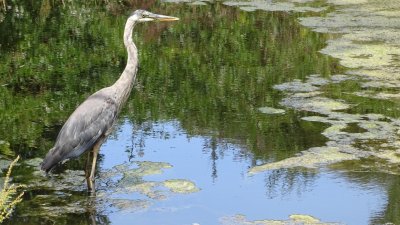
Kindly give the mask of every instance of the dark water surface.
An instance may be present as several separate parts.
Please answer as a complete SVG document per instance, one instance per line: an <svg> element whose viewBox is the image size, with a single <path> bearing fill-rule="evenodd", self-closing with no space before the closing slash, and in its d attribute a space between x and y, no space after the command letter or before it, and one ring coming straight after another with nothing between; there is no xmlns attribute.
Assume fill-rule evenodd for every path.
<svg viewBox="0 0 400 225"><path fill-rule="evenodd" d="M367 165L377 165L380 161L366 157L329 166L282 167L253 174L248 173L250 168L296 156L308 149L325 145L330 139L320 133L329 127L326 123L307 120L302 118L321 115L330 117L324 112L300 109L296 105L281 104L286 94L273 86L298 79L305 82L312 73L328 79L333 75L345 73L346 69L336 60L319 52L334 35L316 33L298 23L298 16L317 16L316 12L298 13L254 11L248 12L218 2L199 5L130 1L118 4L87 1L56 2L44 0L12 3L7 13L0 12L0 144L1 158L7 162L19 154L23 158L13 173L13 181L27 185L24 198L6 224L161 224L165 225L188 224L258 224L254 220L286 220L293 214L310 215L323 221L344 224L379 224L400 222L400 178L395 167L383 171L372 168L359 170ZM153 12L179 17L181 21L174 23L152 23L138 25L134 31L134 39L140 52L140 66L137 83L113 133L102 147L98 165L97 196L88 198L82 170L87 155L58 167L52 177L46 177L37 169L38 163L52 146L61 126L78 104L96 90L113 83L123 70L126 62L126 55L122 40L123 26L131 8L144 7ZM399 113L396 103L343 96L347 89L362 90L358 81L346 81L340 85L332 83L321 88L324 97L345 99L357 107L341 110L352 115L379 113L392 118ZM358 126L358 119L342 131L349 133L362 133L369 130ZM285 108L285 114L267 114L262 112L261 107ZM168 183L175 183L188 188L184 190L169 188ZM354 144L375 146L377 142L372 141ZM238 219L239 215L245 216L247 222Z"/></svg>

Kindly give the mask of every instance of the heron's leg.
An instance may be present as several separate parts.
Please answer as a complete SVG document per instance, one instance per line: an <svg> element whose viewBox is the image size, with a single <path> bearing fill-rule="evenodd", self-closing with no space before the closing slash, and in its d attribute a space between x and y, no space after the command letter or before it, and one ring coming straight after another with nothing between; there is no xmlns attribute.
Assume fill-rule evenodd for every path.
<svg viewBox="0 0 400 225"><path fill-rule="evenodd" d="M93 157L92 166L89 178L87 179L88 185L88 191L93 192L94 192L94 188L95 174L96 167L97 157L100 147L102 143L102 141L100 141L96 143L93 148Z"/></svg>
<svg viewBox="0 0 400 225"><path fill-rule="evenodd" d="M92 187L89 182L90 173L89 169L90 165L91 154L92 150L89 150L87 154L87 157L85 165L85 177L87 182L88 188L88 189L92 189L90 188Z"/></svg>

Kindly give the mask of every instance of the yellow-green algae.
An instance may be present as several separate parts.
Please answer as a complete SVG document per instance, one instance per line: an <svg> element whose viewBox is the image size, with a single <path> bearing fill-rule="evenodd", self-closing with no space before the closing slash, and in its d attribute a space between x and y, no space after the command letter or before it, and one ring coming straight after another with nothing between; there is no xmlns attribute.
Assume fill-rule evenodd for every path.
<svg viewBox="0 0 400 225"><path fill-rule="evenodd" d="M393 164L397 164L400 165L400 149L399 149L395 151L391 150L384 150L372 153L374 154L372 155L378 158L383 159L384 159Z"/></svg>
<svg viewBox="0 0 400 225"><path fill-rule="evenodd" d="M202 1L198 0L162 0L163 2L172 3L188 3L192 5L204 5L208 4L205 2L210 2L210 0L200 0Z"/></svg>
<svg viewBox="0 0 400 225"><path fill-rule="evenodd" d="M311 1L303 0L299 0L277 1L270 1L254 0L252 1L225 1L224 4L230 6L237 6L246 11L262 10L269 11L283 11L290 12L288 11L299 12L320 12L326 10L326 7L311 7L306 5L300 4L302 3L306 3Z"/></svg>
<svg viewBox="0 0 400 225"><path fill-rule="evenodd" d="M268 114L284 114L285 112L286 111L282 109L278 109L270 107L262 107L258 109L261 113Z"/></svg>
<svg viewBox="0 0 400 225"><path fill-rule="evenodd" d="M331 39L326 47L321 52L339 59L342 65L353 69L350 74L358 75L372 80L375 86L386 86L388 82L393 86L400 87L400 70L398 56L400 52L400 1L394 0L388 0L384 2L376 0L359 0L355 1L345 0L329 0L328 2L332 4L337 5L334 11L330 12L324 17L319 16L300 18L300 23L305 26L313 28L316 32L331 33L341 33L342 35L338 38ZM375 95L366 96L375 99Z"/></svg>
<svg viewBox="0 0 400 225"><path fill-rule="evenodd" d="M352 94L362 97L373 98L377 99L388 100L388 99L397 100L400 98L400 93L387 93L383 92L369 91L358 91L360 92L355 92Z"/></svg>
<svg viewBox="0 0 400 225"><path fill-rule="evenodd" d="M249 221L246 217L246 216L239 214L232 216L227 216L220 218L220 221L222 225L338 225L342 223L339 223L323 222L316 218L312 216L307 215L297 214L290 215L288 220L261 220Z"/></svg>
<svg viewBox="0 0 400 225"><path fill-rule="evenodd" d="M162 169L165 169L172 168L172 165L168 163L162 162L156 162L144 161L140 161L142 162L137 162L138 167L137 169L129 170L125 172L125 175L134 176L144 176L160 174L162 173Z"/></svg>
<svg viewBox="0 0 400 225"><path fill-rule="evenodd" d="M247 1L225 1L224 5L237 6L246 11L263 10L267 11L326 12L312 16L306 16L298 19L301 24L322 33L336 33L342 35L335 35L327 42L327 46L323 49L321 49L321 53L332 56L339 59L341 64L352 69L348 74L357 75L365 78L373 82L373 85L379 87L385 87L389 82L391 86L400 87L400 67L399 63L400 43L400 1L394 0L387 0L383 2L378 0L328 0L326 4L322 4L317 0L284 0L270 1L251 0ZM364 97L373 98L382 98L382 95L372 95ZM386 95L387 98L397 98L397 96ZM310 7L310 5L318 5L318 7ZM334 5L333 11L329 5Z"/></svg>
<svg viewBox="0 0 400 225"><path fill-rule="evenodd" d="M162 174L163 170L172 168L171 164L163 162L140 161L121 164L107 170L98 171L98 176L96 180L96 201L92 201L91 199L84 196L73 195L68 193L76 191L81 192L86 192L86 184L84 171L80 170L67 170L59 174L55 173L50 176L46 176L44 172L39 170L38 164L42 161L40 158L26 160L22 164L33 171L28 177L18 177L28 184L27 187L28 191L39 190L47 190L49 194L36 196L35 198L26 202L25 207L35 207L40 209L35 211L35 215L48 218L63 216L63 213L77 213L86 212L86 207L102 208L103 206L110 205L114 207L118 210L131 211L135 211L146 210L153 202L165 199L172 194L176 194L191 193L199 190L193 182L183 179L176 179L161 181L153 181L144 179L154 175ZM138 193L144 196L137 199L125 199L121 198L120 194L131 194ZM41 203L46 201L46 204Z"/></svg>
<svg viewBox="0 0 400 225"><path fill-rule="evenodd" d="M148 181L143 178L145 176L160 174L162 173L163 169L168 169L173 167L169 163L159 162L153 162L146 161L142 162L136 162L138 168L130 169L129 165L120 165L115 167L110 171L106 172L108 177L104 176L103 178L111 179L122 174L122 178L114 185L115 192L120 193L131 193L136 192L144 195L151 199L159 200L167 198L168 192L162 189L164 187L171 191L169 192L180 193L188 193L195 192L199 190L193 182L187 180L181 179L175 179L163 181Z"/></svg>
<svg viewBox="0 0 400 225"><path fill-rule="evenodd" d="M193 182L181 179L174 179L170 180L167 180L163 182L163 185L171 190L172 192L177 193L191 193L198 192L199 190Z"/></svg>
<svg viewBox="0 0 400 225"><path fill-rule="evenodd" d="M293 81L280 84L276 85L274 85L274 89L282 91L291 92L307 92L307 93L315 91L319 89L316 85L315 87L312 83L303 82L297 79L293 80Z"/></svg>
<svg viewBox="0 0 400 225"><path fill-rule="evenodd" d="M160 200L166 199L166 195L163 191L157 190L160 184L159 182L145 181L141 181L140 183L136 183L122 182L118 183L118 187L116 191L116 193L132 193L136 192L144 195L151 199Z"/></svg>
<svg viewBox="0 0 400 225"><path fill-rule="evenodd" d="M336 100L324 97L315 96L310 98L305 97L291 96L292 97L287 97L283 99L281 104L286 107L295 108L293 109L304 111L314 112L322 114L328 114L332 112L333 111L340 110L344 110L350 108L350 105L345 103L344 102L340 100Z"/></svg>
<svg viewBox="0 0 400 225"><path fill-rule="evenodd" d="M330 164L346 160L354 160L359 158L354 155L347 153L343 153L339 147L330 147L324 146L326 147L315 147L301 153L301 155L289 158L276 162L269 163L262 165L253 167L249 170L249 174L253 174L268 170L273 170L278 169L299 167L312 168L317 168L322 165L326 164Z"/></svg>
<svg viewBox="0 0 400 225"><path fill-rule="evenodd" d="M304 81L296 80L273 86L275 90L276 89L284 92L288 95L282 100L281 105L299 110L306 111L314 112L322 114L329 114L337 110L344 110L350 108L350 105L341 100L337 100L319 96L322 92L320 90L322 86L328 84L333 81L320 77L319 75L314 74L309 76L305 83Z"/></svg>
<svg viewBox="0 0 400 225"><path fill-rule="evenodd" d="M358 4L365 3L369 1L367 0L329 0L326 2L338 5L343 5Z"/></svg>
<svg viewBox="0 0 400 225"><path fill-rule="evenodd" d="M376 78L383 86L385 82L383 79L396 80L397 86L399 86L400 69L398 63L397 57L400 51L400 31L400 3L396 0L388 0L383 3L377 0L327 0L328 3L336 6L334 10L323 16L317 16L300 18L300 23L307 27L312 27L315 31L325 33L339 33L343 35L338 38L334 38L329 41L327 47L321 50L322 53L341 59L342 65L355 69L353 73L359 75ZM314 8L312 7L304 7L301 3L317 3L317 0L307 1L264 1L255 0L251 1L227 1L223 3L232 6L238 6L242 8L255 10L256 9L268 11L323 11L328 8L323 6Z"/></svg>
<svg viewBox="0 0 400 225"><path fill-rule="evenodd" d="M399 155L400 143L399 139L400 129L400 121L380 114L354 114L343 112L337 112L336 110L350 109L351 105L344 102L320 96L312 93L319 92L324 85L337 82L331 79L322 79L315 75L311 75L303 82L298 81L290 82L274 87L285 92L287 96L282 100L281 104L289 108L311 112L319 113L319 116L308 116L301 118L304 120L325 123L329 125L321 134L328 138L325 146L311 148L303 151L298 155L280 161L267 163L263 165L253 167L249 171L250 175L267 170L298 167L313 168L335 164L340 162L367 159L378 161L382 164L386 162L385 171L392 174L397 174L399 171L397 167L390 165L395 165L399 163ZM350 127L358 127L358 130L351 130Z"/></svg>
<svg viewBox="0 0 400 225"><path fill-rule="evenodd" d="M152 205L151 204L149 201L140 199L133 200L127 199L112 199L110 202L112 206L116 207L117 208L122 211L131 212L135 212L143 210L148 208Z"/></svg>

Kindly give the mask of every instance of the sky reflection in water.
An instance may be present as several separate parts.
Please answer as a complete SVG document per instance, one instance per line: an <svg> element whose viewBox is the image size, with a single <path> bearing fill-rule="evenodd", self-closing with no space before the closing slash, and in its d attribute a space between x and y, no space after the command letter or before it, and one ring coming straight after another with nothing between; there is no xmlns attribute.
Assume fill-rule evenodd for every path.
<svg viewBox="0 0 400 225"><path fill-rule="evenodd" d="M178 194L170 196L165 200L157 201L148 209L135 213L114 212L109 215L110 220L116 224L217 224L220 218L227 215L244 214L251 220L272 219L284 219L293 214L306 214L315 216L323 221L335 222L352 221L346 224L367 224L369 216L382 208L386 200L385 192L380 186L372 184L360 185L356 183L352 183L338 173L311 171L307 171L311 176L302 176L301 172L286 170L271 171L251 176L247 175L250 160L246 157L238 157L243 147L227 142L217 144L214 150L206 146L210 139L206 136L189 136L181 128L177 121L161 121L151 124L152 128L148 131L138 130L126 119L118 132L118 139L111 139L106 142L102 150L104 157L102 164L103 169L109 168L127 161L130 149L136 149L139 142L146 149L142 156L138 156L135 151L133 160L163 162L171 163L174 168L166 170L162 175L154 175L144 178L151 180L160 180L180 178L192 180L202 191L185 195ZM212 159L212 151L216 151L217 159ZM292 176L295 180L285 179ZM137 139L142 136L142 140Z"/></svg>

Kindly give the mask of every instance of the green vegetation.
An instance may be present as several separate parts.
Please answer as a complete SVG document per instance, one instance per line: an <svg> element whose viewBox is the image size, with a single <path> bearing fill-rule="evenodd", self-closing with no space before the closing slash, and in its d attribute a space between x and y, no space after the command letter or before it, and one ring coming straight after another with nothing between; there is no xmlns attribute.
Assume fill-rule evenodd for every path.
<svg viewBox="0 0 400 225"><path fill-rule="evenodd" d="M300 27L290 19L290 15L279 13L266 14L258 13L247 13L218 3L206 6L167 5L154 3L152 7L156 11L181 17L181 22L173 25L139 25L135 30L135 40L140 51L141 66L136 87L124 112L127 117L138 124L145 120L172 119L177 118L191 134L206 134L213 130L219 131L217 138L237 138L250 145L259 157L264 157L261 149L285 149L292 151L292 145L308 145L305 138L288 133L282 126L294 126L308 130L307 135L317 133L305 124L292 123L293 113L288 113L276 119L267 118L256 109L265 106L278 107L279 93L271 89L274 84L297 78L303 79L309 73L320 73L327 77L337 66L335 61L318 53L326 41L323 37ZM12 10L8 11L4 20L0 25L1 54L0 77L0 135L17 154L30 157L43 156L51 146L58 130L67 117L84 98L99 88L113 83L123 69L126 61L126 55L122 42L122 29L126 16L114 10L77 3L64 6L46 0L32 8L28 1L17 6L24 9L21 16ZM273 146L260 146L260 137ZM210 10L221 12L213 16L208 15ZM302 56L297 52L309 52ZM274 130L273 139L269 130Z"/></svg>
<svg viewBox="0 0 400 225"><path fill-rule="evenodd" d="M369 139L362 144L368 147L377 147L375 140L395 139L397 135L394 128L400 110L396 101L387 101L388 97L396 97L397 82L385 83L384 94L375 95L383 85L375 80L361 82L353 76L337 75L345 72L339 61L320 53L321 48L326 53L342 59L344 64L353 68L366 63L372 67L391 69L385 64L396 65L398 48L373 46L373 56L368 56L368 46L353 40L364 39L364 31L355 36L347 35L334 44L325 44L337 35L316 33L300 25L297 20L300 15L308 17L300 22L315 28L321 27L312 23L326 6L325 1L308 2L304 7L299 7L298 1L289 4L271 3L266 10L283 8L294 13L253 11L245 12L235 7L229 7L218 1L204 5L168 4L152 1L125 0L121 1L33 1L6 1L10 9L0 11L0 153L9 156L19 154L28 159L43 157L52 145L60 127L80 102L96 90L113 83L125 67L126 55L122 40L122 29L129 10L143 7L152 11L179 17L180 23L138 25L135 29L134 38L140 52L140 66L137 83L122 116L139 127L149 121L177 120L188 135L204 135L210 138L210 146L206 151L214 151L221 141L232 139L246 150L237 154L249 156L251 167L266 161L273 163L254 168L252 172L298 166L313 167L346 159L363 158L360 162L349 162L331 167L338 169L360 168L387 173L399 169L382 167L384 160L393 160L397 153L389 151L397 142L389 143L382 152L370 155L382 161L345 153L336 146L324 146L327 141L341 141L342 135L350 139L352 145L357 145L362 133L367 132ZM70 224L69 215L62 214L67 210L73 215L86 213L93 209L81 207L86 203L79 186L84 178L78 169L83 168L83 160L69 162L67 170L53 183L33 169L41 159L24 161L24 167L16 169L18 182L30 184L27 202L19 205L22 218L15 218L13 224L26 224L25 217L31 222L39 222L38 216L58 217L51 223ZM135 192L161 199L157 188L168 188L179 193L199 190L189 180L171 180L163 182L144 182L138 173L160 174L169 164L143 169L144 164L137 170L125 171L119 183ZM399 218L398 177L388 184L389 202L381 223ZM306 170L299 170L285 176L277 172L271 180L285 179L290 186L297 176L312 177L313 173ZM148 207L152 203L114 199L113 205L119 208ZM41 191L54 191L58 188L69 191L55 196L44 195ZM249 10L260 9L258 4L241 3ZM349 43L357 45L356 57L351 56ZM363 118L374 113L383 114L378 118ZM379 100L366 99L365 96L379 96ZM41 207L27 216L29 208ZM384 57L383 64L376 64L378 57ZM107 217L101 214L96 214L108 224ZM184 189L175 189L177 183L183 185ZM211 161L219 156L212 152ZM74 218L74 223L86 218ZM50 202L45 206L41 205L42 201ZM346 121L346 125L333 123ZM340 16L332 17L343 22ZM360 128L351 129L351 124ZM335 114L335 110L346 111ZM391 38L390 33L383 38ZM372 87L372 91L364 89Z"/></svg>
<svg viewBox="0 0 400 225"><path fill-rule="evenodd" d="M8 169L7 173L4 179L4 183L1 191L0 192L0 223L2 223L5 219L9 218L15 207L18 203L22 201L22 197L25 193L23 192L18 193L18 189L22 188L23 186L24 185L19 185L11 184L10 186L10 178L12 170L15 165L19 159L19 155L10 165Z"/></svg>

